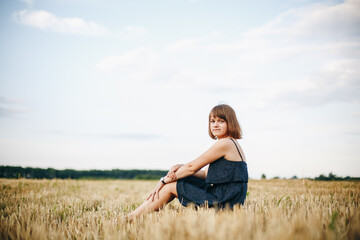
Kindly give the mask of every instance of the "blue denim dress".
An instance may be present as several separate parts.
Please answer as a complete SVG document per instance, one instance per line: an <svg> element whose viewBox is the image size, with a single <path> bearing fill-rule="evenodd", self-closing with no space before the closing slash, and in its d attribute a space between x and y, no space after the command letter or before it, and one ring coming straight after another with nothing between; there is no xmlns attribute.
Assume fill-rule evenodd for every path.
<svg viewBox="0 0 360 240"><path fill-rule="evenodd" d="M248 175L247 164L243 160L242 156L238 148L233 139L231 139L234 143L241 157L242 161L230 161L222 157L215 161L210 163L206 180L205 180L191 176L177 180L177 192L180 203L185 206L191 203L197 206L204 206L221 208L222 209L227 207L231 209L237 204L243 204L246 198L247 192Z"/></svg>

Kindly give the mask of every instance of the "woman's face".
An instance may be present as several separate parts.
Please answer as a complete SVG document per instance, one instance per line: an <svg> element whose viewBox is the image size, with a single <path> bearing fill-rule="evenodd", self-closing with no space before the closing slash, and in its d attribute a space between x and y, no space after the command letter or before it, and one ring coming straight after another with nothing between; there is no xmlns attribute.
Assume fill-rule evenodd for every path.
<svg viewBox="0 0 360 240"><path fill-rule="evenodd" d="M213 135L217 137L217 139L219 139L227 137L227 124L225 120L223 119L218 117L212 116L210 119L210 129Z"/></svg>

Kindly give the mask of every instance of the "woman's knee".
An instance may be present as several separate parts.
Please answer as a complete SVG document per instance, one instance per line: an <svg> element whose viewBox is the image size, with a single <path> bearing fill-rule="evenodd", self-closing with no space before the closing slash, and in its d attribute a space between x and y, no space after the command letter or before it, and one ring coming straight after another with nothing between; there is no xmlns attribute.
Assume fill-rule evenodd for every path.
<svg viewBox="0 0 360 240"><path fill-rule="evenodd" d="M176 181L174 182L168 183L164 185L163 190L170 192L172 194L177 197L177 193L176 186L177 182Z"/></svg>

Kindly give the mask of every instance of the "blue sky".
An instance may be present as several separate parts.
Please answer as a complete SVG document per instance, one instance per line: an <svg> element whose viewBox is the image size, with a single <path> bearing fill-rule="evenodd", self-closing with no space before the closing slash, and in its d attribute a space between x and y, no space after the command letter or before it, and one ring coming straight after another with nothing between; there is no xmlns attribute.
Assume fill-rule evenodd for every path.
<svg viewBox="0 0 360 240"><path fill-rule="evenodd" d="M221 1L191 0L135 1L3 0L0 4L0 154L0 165L85 169L137 168L142 169L169 169L173 164L188 162L210 147L213 141L207 136L207 116L212 107L219 103L227 103L235 109L244 133L244 139L240 140L248 162L250 177L259 178L263 172L269 177L280 176L312 177L331 172L341 176L360 176L360 106L359 102L360 78L360 0L338 1Z"/></svg>

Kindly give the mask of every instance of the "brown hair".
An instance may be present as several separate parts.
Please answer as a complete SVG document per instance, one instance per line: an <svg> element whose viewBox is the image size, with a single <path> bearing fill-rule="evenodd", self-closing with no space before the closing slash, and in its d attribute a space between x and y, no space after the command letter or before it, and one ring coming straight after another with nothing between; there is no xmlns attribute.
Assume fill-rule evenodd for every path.
<svg viewBox="0 0 360 240"><path fill-rule="evenodd" d="M220 105L215 106L211 111L209 115L209 126L208 130L209 134L212 139L216 139L216 138L212 133L210 127L210 123L211 117L217 117L222 119L226 121L227 125L227 136L236 139L241 139L242 137L242 131L239 124L234 110L228 105L224 104L220 104Z"/></svg>

